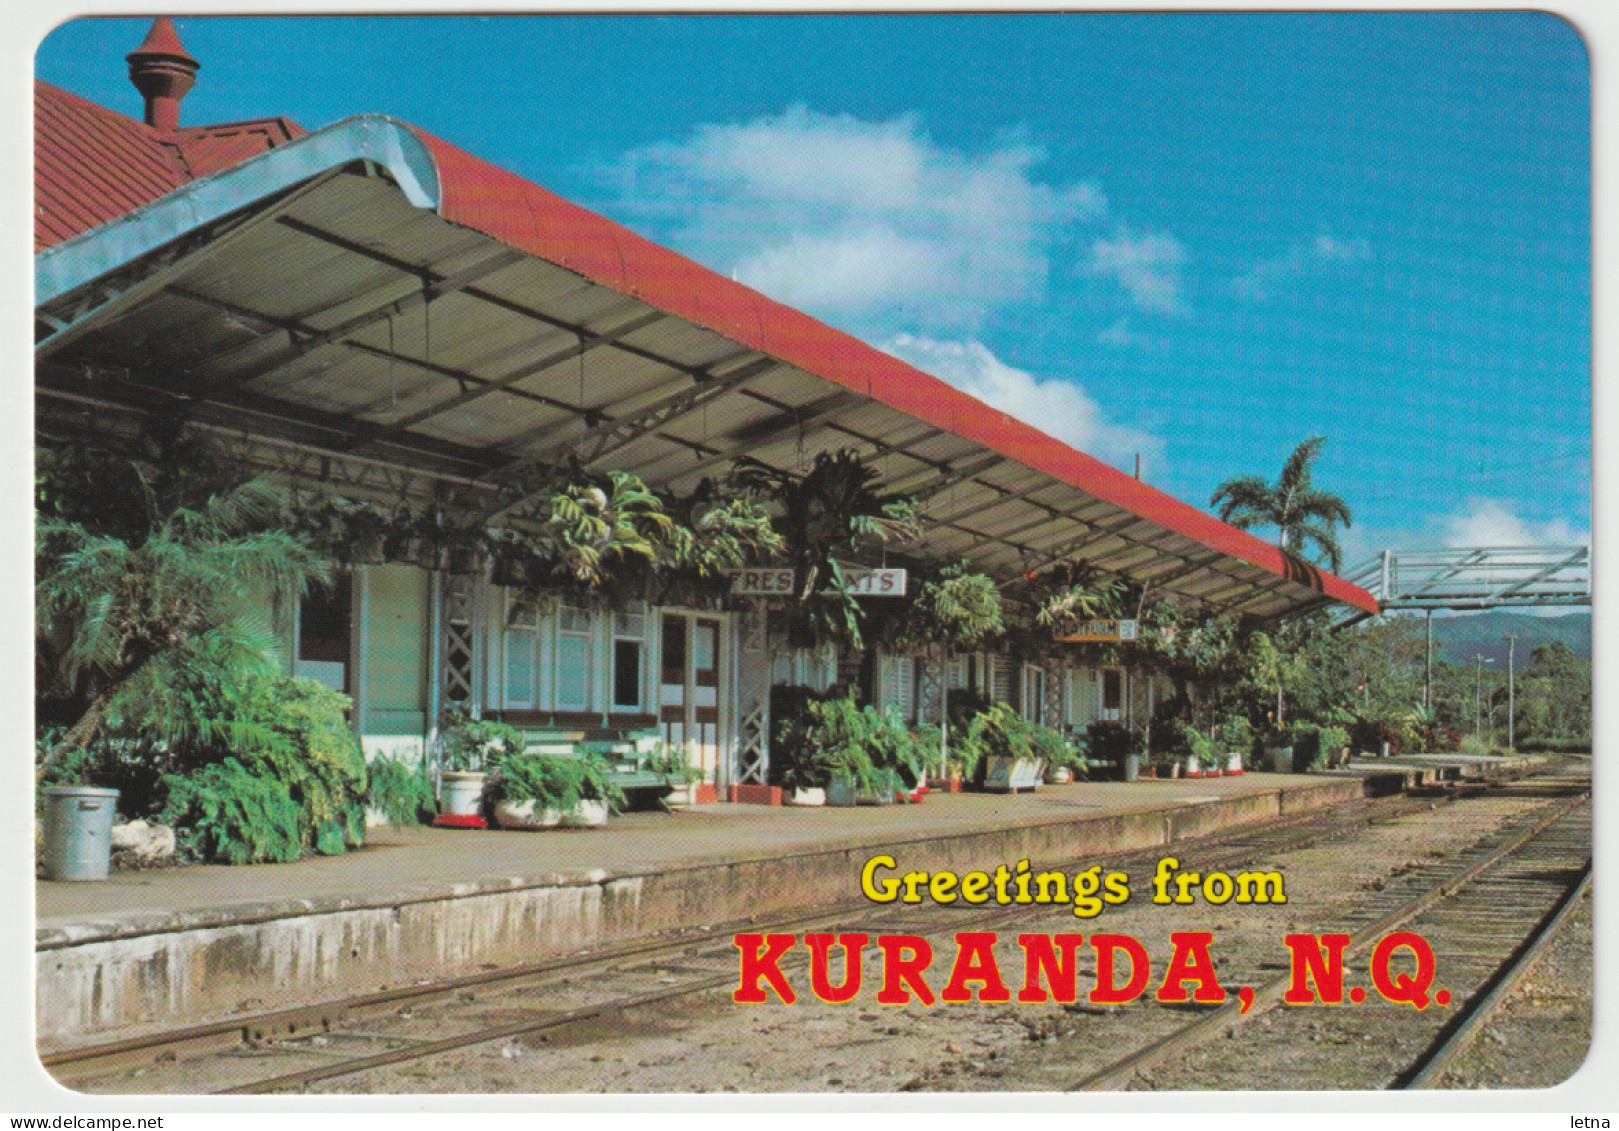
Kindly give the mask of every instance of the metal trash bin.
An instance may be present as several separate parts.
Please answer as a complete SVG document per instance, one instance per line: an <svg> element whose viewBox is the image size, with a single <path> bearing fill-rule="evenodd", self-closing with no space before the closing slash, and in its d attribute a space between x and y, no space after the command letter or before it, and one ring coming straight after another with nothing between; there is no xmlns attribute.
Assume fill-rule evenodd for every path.
<svg viewBox="0 0 1619 1131"><path fill-rule="evenodd" d="M111 849L111 833L119 791L115 789L80 786L60 786L45 788L46 807L44 825L44 875L47 880L82 881L106 879L109 872Z"/></svg>

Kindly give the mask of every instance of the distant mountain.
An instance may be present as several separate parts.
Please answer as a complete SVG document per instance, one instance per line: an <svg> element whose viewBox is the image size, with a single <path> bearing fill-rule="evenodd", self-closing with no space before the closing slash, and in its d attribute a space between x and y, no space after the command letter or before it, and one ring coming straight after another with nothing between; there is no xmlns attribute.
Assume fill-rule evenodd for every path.
<svg viewBox="0 0 1619 1131"><path fill-rule="evenodd" d="M1502 667L1508 663L1508 634L1516 636L1515 659L1520 672L1529 666L1532 648L1555 641L1563 641L1579 659L1589 659L1592 651L1592 617L1588 611L1556 616L1535 616L1496 610L1474 614L1433 618L1435 658L1454 664L1472 664L1478 654Z"/></svg>

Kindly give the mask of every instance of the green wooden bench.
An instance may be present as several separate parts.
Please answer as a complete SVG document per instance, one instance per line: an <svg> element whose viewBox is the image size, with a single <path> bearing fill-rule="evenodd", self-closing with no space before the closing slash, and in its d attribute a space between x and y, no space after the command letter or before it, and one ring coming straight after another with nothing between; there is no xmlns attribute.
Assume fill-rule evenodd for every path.
<svg viewBox="0 0 1619 1131"><path fill-rule="evenodd" d="M526 754L565 758L598 757L607 768L614 782L624 794L629 808L644 808L663 804L665 798L686 782L678 775L670 775L647 768L647 760L661 738L657 728L570 728L547 726L522 726Z"/></svg>

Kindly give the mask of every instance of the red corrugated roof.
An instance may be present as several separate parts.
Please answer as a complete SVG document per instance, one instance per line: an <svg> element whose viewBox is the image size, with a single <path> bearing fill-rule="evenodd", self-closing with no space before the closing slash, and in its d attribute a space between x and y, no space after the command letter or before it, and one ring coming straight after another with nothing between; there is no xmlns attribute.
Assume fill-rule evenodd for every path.
<svg viewBox="0 0 1619 1131"><path fill-rule="evenodd" d="M436 160L440 178L440 215L603 284L967 439L1220 552L1292 578L1366 611L1377 612L1377 602L1364 590L1282 554L1280 550L988 406L939 379L679 255L511 173L417 129Z"/></svg>
<svg viewBox="0 0 1619 1131"><path fill-rule="evenodd" d="M817 375L983 446L1205 545L1373 613L1378 605L1366 591L1284 555L1279 550L1040 432L873 347L685 258L511 173L417 130L438 165L441 216ZM218 171L304 132L283 118L162 132L46 84L36 82L36 251L147 204L193 179Z"/></svg>
<svg viewBox="0 0 1619 1131"><path fill-rule="evenodd" d="M283 117L164 132L38 80L35 85L35 248L41 250L116 218L153 201L192 180L205 177L305 133Z"/></svg>

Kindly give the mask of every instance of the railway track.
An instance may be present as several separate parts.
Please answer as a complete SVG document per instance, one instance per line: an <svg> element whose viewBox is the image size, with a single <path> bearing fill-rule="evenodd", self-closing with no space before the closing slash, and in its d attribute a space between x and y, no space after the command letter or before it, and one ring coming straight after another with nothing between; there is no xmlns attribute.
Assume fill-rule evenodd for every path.
<svg viewBox="0 0 1619 1131"><path fill-rule="evenodd" d="M676 933L632 947L239 1018L110 1044L45 1054L44 1064L70 1088L121 1073L123 1083L140 1091L162 1089L164 1076L187 1064L205 1067L209 1090L235 1094L294 1090L494 1043L555 1039L563 1043L621 1013L734 988L737 958L730 937L733 931L861 930L870 933L992 929L1029 922L1030 909L878 909L862 902L813 908L791 919L714 925ZM1175 845L1175 852L1192 853L1206 869L1234 869L1287 852L1342 842L1370 828L1474 797L1526 788L1468 783L1290 816ZM1108 867L1128 867L1156 860L1162 848L1104 858Z"/></svg>
<svg viewBox="0 0 1619 1131"><path fill-rule="evenodd" d="M1368 1012L1336 1019L1353 1034L1368 1038L1375 1029L1379 1046L1400 1050L1391 1068L1386 1057L1343 1057L1340 1042L1322 1041L1324 1008L1289 1006L1282 999L1293 978L1290 970L1256 987L1249 1010L1235 1000L1190 1021L1161 1019L1156 1027L1168 1030L1068 1086L1070 1091L1152 1088L1289 1087L1288 1081L1339 1079L1339 1087L1393 1089L1433 1087L1451 1059L1463 1051L1544 951L1589 889L1591 813L1587 780L1571 786L1574 795L1486 837L1467 852L1410 874L1372 900L1358 921L1349 921L1345 968L1395 930L1419 933L1444 960L1442 1008L1413 1009L1410 1005L1329 1006ZM1265 1065L1285 1066L1286 1079L1266 1080ZM1214 1047L1217 1055L1196 1060L1204 1047Z"/></svg>

